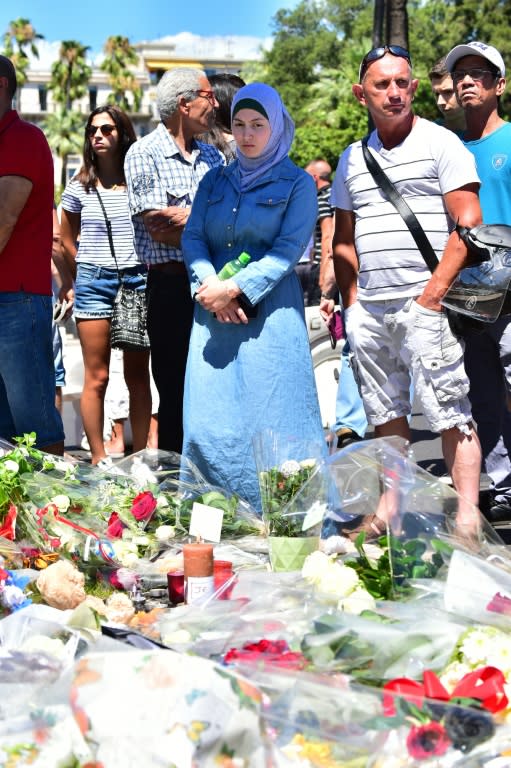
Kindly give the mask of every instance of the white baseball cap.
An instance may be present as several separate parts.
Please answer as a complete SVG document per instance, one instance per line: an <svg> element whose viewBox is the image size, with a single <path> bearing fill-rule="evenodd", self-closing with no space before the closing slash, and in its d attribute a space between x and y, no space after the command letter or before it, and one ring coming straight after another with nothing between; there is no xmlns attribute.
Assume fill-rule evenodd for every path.
<svg viewBox="0 0 511 768"><path fill-rule="evenodd" d="M505 77L505 65L502 57L498 50L494 47L478 41L474 41L469 43L455 46L446 56L445 64L448 71L452 72L457 61L464 56L475 55L483 57L492 64L499 70L502 77Z"/></svg>

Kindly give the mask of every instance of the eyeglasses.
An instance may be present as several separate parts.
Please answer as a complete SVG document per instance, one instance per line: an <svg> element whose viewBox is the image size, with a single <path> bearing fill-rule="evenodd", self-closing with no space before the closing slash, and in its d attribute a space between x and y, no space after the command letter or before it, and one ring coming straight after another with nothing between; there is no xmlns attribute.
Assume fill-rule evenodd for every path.
<svg viewBox="0 0 511 768"><path fill-rule="evenodd" d="M214 106L216 102L216 98L213 90L198 90L191 93L195 93L196 97L206 98L210 103ZM182 92L177 94L177 96L185 95L185 93L190 93L189 91L187 92Z"/></svg>
<svg viewBox="0 0 511 768"><path fill-rule="evenodd" d="M91 138L95 135L98 130L98 128L103 136L108 136L112 134L115 129L116 131L116 126L111 124L103 124L99 126L90 125L86 129L86 135Z"/></svg>
<svg viewBox="0 0 511 768"><path fill-rule="evenodd" d="M386 45L380 47L374 48L365 55L361 63L359 71L359 82L362 82L369 64L383 57L387 52L397 57L403 58L411 65L411 60L410 53L404 48L398 45Z"/></svg>
<svg viewBox="0 0 511 768"><path fill-rule="evenodd" d="M472 68L464 70L463 69L452 71L451 76L454 83L464 80L467 75L473 80L482 81L487 74L494 78L501 76L489 70L480 68Z"/></svg>

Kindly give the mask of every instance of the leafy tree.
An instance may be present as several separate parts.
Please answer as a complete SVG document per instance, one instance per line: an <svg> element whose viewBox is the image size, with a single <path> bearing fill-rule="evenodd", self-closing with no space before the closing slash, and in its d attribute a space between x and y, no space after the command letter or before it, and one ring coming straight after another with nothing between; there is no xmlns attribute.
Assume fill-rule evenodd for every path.
<svg viewBox="0 0 511 768"><path fill-rule="evenodd" d="M107 73L112 91L108 101L115 104L125 111L131 110L138 111L142 100L142 90L134 74L129 67L138 63L138 55L135 49L130 43L128 38L118 35L108 37L104 47L105 58L100 66L101 70ZM133 103L132 107L127 95L130 95Z"/></svg>
<svg viewBox="0 0 511 768"><path fill-rule="evenodd" d="M3 54L11 60L16 70L18 86L18 92L16 102L19 106L19 91L25 84L27 80L27 76L26 71L29 64L29 60L27 52L27 47L34 57L38 58L39 54L35 40L44 39L42 35L36 32L33 26L29 20L24 18L19 18L10 22L8 28L3 37L4 47Z"/></svg>
<svg viewBox="0 0 511 768"><path fill-rule="evenodd" d="M59 53L59 58L52 66L49 88L53 91L53 97L58 106L57 112L48 115L42 126L47 136L50 146L62 161L61 184L65 185L67 178L67 158L69 154L81 151L83 140L84 115L79 111L73 111L73 103L87 94L88 84L92 71L86 60L86 55L89 48L74 40L62 41Z"/></svg>
<svg viewBox="0 0 511 768"><path fill-rule="evenodd" d="M59 58L52 66L50 83L49 87L52 91L54 100L68 110L72 109L72 103L87 94L89 79L92 73L91 67L87 64L86 55L90 47L73 40L62 41L59 53Z"/></svg>
<svg viewBox="0 0 511 768"><path fill-rule="evenodd" d="M317 80L321 69L325 67L335 67L339 61L341 46L336 32L325 18L321 4L308 0L302 0L294 10L279 10L275 17L276 33L272 49L264 55L264 63L267 68L268 82L278 88L289 112L297 119L308 99L309 94L308 87Z"/></svg>
<svg viewBox="0 0 511 768"><path fill-rule="evenodd" d="M48 114L42 126L50 147L55 154L62 160L61 183L61 191L65 186L67 182L67 157L71 154L81 154L83 148L84 116L80 112L67 110L61 106L57 112Z"/></svg>

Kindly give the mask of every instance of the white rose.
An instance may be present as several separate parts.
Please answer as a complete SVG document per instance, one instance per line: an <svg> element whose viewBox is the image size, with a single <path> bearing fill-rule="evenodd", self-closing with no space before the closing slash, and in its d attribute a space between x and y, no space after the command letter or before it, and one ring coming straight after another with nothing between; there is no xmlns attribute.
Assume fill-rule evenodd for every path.
<svg viewBox="0 0 511 768"><path fill-rule="evenodd" d="M376 606L374 598L370 595L368 591L361 587L358 587L346 597L341 599L338 604L338 609L350 614L358 615L365 610L375 610Z"/></svg>
<svg viewBox="0 0 511 768"><path fill-rule="evenodd" d="M319 581L324 573L329 569L332 564L331 559L328 555L318 550L307 556L302 567L302 577L311 584L318 584Z"/></svg>
<svg viewBox="0 0 511 768"><path fill-rule="evenodd" d="M17 462L11 459L7 459L4 463L4 468L11 472L16 473L19 471L19 466Z"/></svg>
<svg viewBox="0 0 511 768"><path fill-rule="evenodd" d="M175 534L175 530L173 526L169 525L160 525L155 531L155 535L158 542L163 543L167 542L174 538Z"/></svg>
<svg viewBox="0 0 511 768"><path fill-rule="evenodd" d="M65 512L69 507L71 503L70 499L67 495L59 494L52 498L50 503L54 503L60 512Z"/></svg>
<svg viewBox="0 0 511 768"><path fill-rule="evenodd" d="M281 464L280 468L280 472L286 477L290 477L297 474L301 468L300 463L294 460L287 460Z"/></svg>
<svg viewBox="0 0 511 768"><path fill-rule="evenodd" d="M157 505L158 510L159 509L161 508L165 508L169 507L169 503L165 495L161 494L156 497Z"/></svg>
<svg viewBox="0 0 511 768"><path fill-rule="evenodd" d="M356 588L359 583L358 575L356 574L355 570L347 566L343 566L333 562L330 567L326 572L322 574L321 578L317 584L318 591L321 593L338 597L344 597L348 595Z"/></svg>

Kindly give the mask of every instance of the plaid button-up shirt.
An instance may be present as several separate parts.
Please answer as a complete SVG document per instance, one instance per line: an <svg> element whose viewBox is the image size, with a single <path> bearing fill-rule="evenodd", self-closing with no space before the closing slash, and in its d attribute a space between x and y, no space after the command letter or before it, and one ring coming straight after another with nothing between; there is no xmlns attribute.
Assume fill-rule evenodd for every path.
<svg viewBox="0 0 511 768"><path fill-rule="evenodd" d="M214 146L195 141L190 160L186 159L162 122L156 129L130 147L125 160L125 170L130 208L133 219L137 256L147 264L165 263L172 260L183 261L181 249L154 241L147 232L141 214L149 210L160 210L171 206L186 207L191 205L200 181L207 171L223 163L223 156Z"/></svg>

